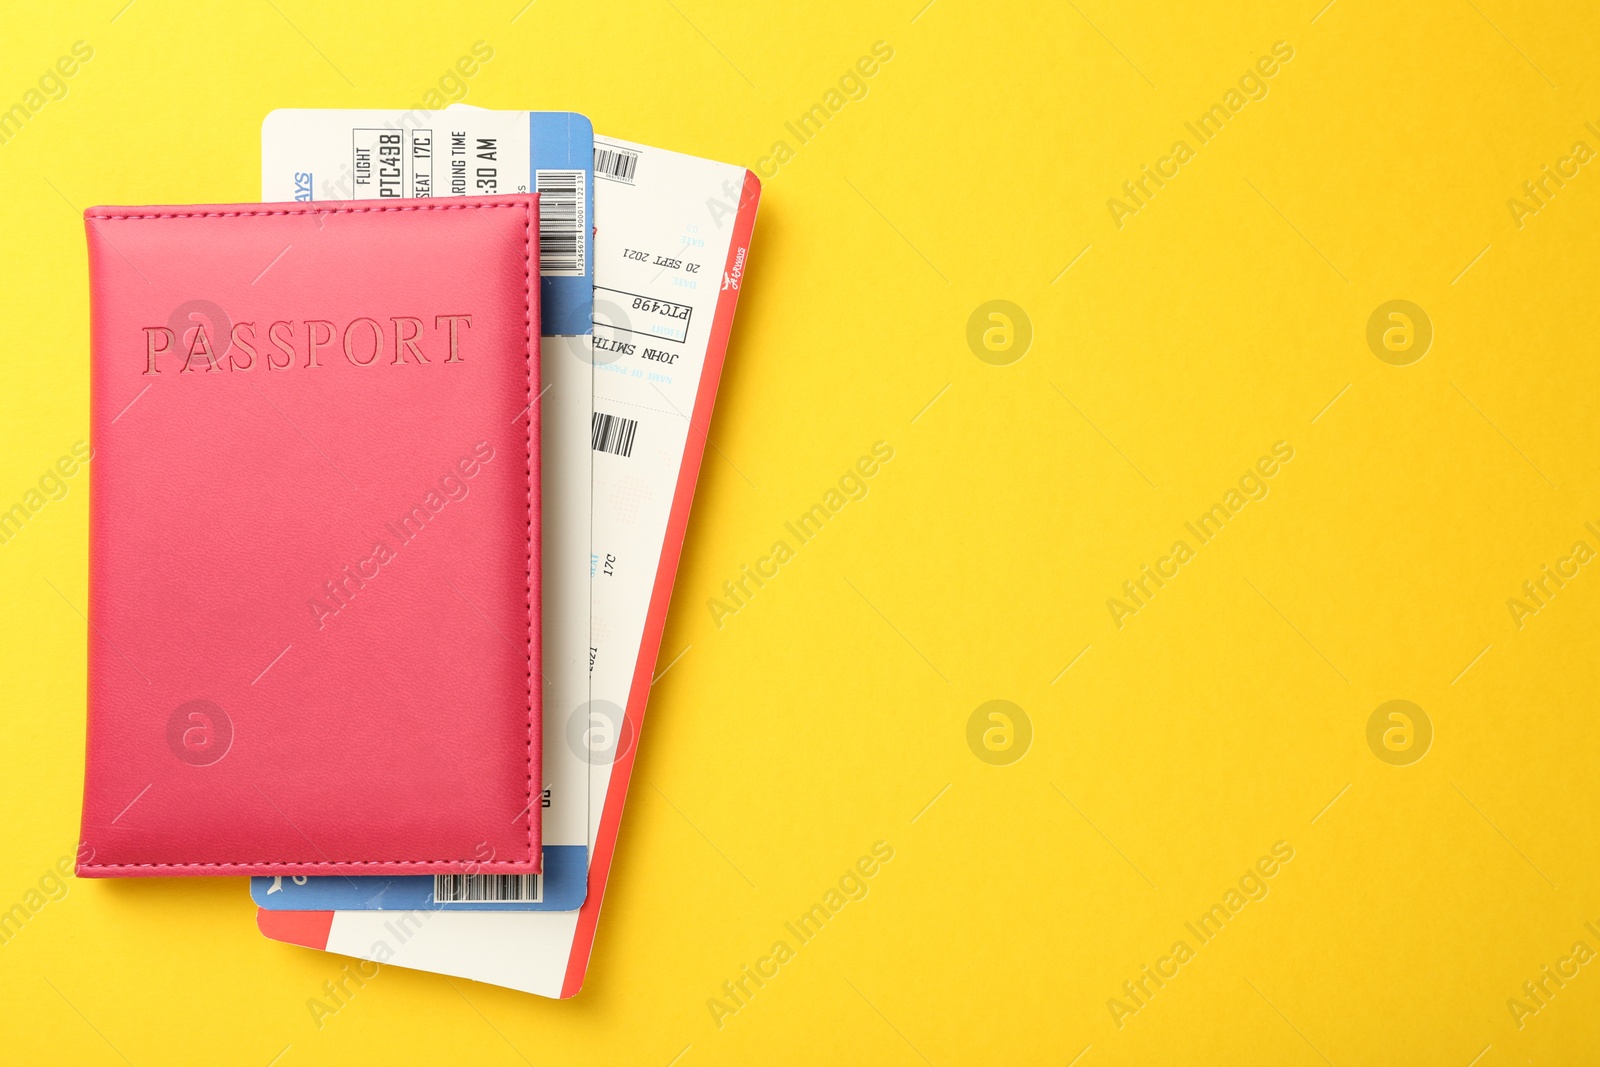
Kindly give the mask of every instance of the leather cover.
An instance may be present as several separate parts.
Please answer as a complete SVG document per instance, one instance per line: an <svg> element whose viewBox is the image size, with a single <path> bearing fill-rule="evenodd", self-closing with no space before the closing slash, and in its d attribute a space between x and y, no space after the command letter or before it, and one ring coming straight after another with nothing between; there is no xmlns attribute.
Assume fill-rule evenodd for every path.
<svg viewBox="0 0 1600 1067"><path fill-rule="evenodd" d="M91 209L85 213L91 286L93 488L91 499L87 751L80 876L361 874L455 872L529 873L539 871L540 689L529 667L540 661L537 197L519 195L461 199Z"/></svg>

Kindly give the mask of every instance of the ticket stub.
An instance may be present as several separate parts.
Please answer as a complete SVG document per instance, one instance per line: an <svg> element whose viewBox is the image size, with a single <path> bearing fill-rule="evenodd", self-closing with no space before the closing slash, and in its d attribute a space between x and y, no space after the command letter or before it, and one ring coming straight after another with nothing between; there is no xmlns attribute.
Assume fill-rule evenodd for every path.
<svg viewBox="0 0 1600 1067"><path fill-rule="evenodd" d="M472 873L437 877L253 879L251 894L260 907L274 910L345 909L572 910L585 899L590 829L591 762L566 742L564 730L571 716L588 706L590 681L593 370L591 359L593 288L593 132L586 117L570 113L536 112L285 109L271 112L263 123L263 198L268 201L454 196L536 191L540 194L541 399L544 735L544 787L539 808L516 816L542 819L543 873L507 878Z"/></svg>
<svg viewBox="0 0 1600 1067"><path fill-rule="evenodd" d="M482 981L551 997L573 996L584 980L623 809L739 290L744 278L760 188L755 175L736 167L607 137L595 138L596 206L594 341L594 513L593 701L567 723L565 745L593 762L588 895L578 912L511 913L417 911L399 933L377 913L352 910L291 912L258 910L258 925L267 936L300 945Z"/></svg>

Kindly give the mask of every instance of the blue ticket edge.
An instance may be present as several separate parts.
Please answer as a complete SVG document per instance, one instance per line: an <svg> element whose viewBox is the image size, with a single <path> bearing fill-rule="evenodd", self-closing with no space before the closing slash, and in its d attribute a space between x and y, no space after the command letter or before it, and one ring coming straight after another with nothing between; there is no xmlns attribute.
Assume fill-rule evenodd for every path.
<svg viewBox="0 0 1600 1067"><path fill-rule="evenodd" d="M481 902L439 903L434 899L433 876L312 876L300 881L287 877L251 877L251 893L254 903L267 910L313 911L336 910L403 910L573 911L581 906L586 896L588 862L586 845L550 845L543 848L542 900L538 902Z"/></svg>
<svg viewBox="0 0 1600 1067"><path fill-rule="evenodd" d="M584 252L584 275L541 277L542 332L543 336L577 336L593 334L593 324L594 135L591 121L581 114L566 112L529 112L530 170L551 169L583 170L585 184L583 225L580 234Z"/></svg>
<svg viewBox="0 0 1600 1067"><path fill-rule="evenodd" d="M251 877L251 892L255 904L268 910L406 910L433 909L507 911L576 911L587 897L588 845L548 845L542 849L542 900L538 902L482 902L437 904L434 900L432 876L309 876L304 883L269 877ZM584 275L541 277L541 336L579 336L593 333L593 183L594 135L591 121L582 114L566 112L529 112L530 172L542 169L583 170L585 186L585 220L580 236L584 250Z"/></svg>

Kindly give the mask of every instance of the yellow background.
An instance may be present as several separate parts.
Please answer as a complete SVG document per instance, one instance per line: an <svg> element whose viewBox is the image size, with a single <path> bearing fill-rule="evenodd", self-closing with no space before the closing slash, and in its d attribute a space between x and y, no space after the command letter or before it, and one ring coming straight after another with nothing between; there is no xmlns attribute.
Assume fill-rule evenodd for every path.
<svg viewBox="0 0 1600 1067"><path fill-rule="evenodd" d="M1594 298L1600 177L1593 162L1519 229L1505 203L1600 121L1600 22L1589 5L1474 0L1237 4L862 2L790 10L710 0L417 4L99 2L8 6L0 41L0 104L19 98L78 39L95 57L0 152L4 347L0 410L0 503L9 506L88 429L84 206L256 199L261 117L276 106L412 106L477 39L495 49L464 97L478 106L581 110L600 132L751 166L880 39L895 55L766 186L663 652L649 717L586 991L565 1003L388 967L318 1029L306 1005L344 961L260 938L243 879L73 883L0 950L6 1056L58 1053L76 1063L620 1062L1133 1063L1509 1063L1592 1061L1600 1036L1600 968L1590 963L1519 1029L1505 1003L1600 921L1595 639L1600 580L1588 567L1519 630L1505 603L1600 520ZM76 840L84 705L87 476L0 550L0 670L5 696L0 908L23 897ZM1296 452L1255 501L1120 630L1105 604L1280 439ZM716 627L706 603L880 439L896 458L742 610ZM1295 859L1120 1030L1106 1006L1279 840ZM895 858L741 1010L716 1025L707 1004L880 839ZM1409 767L1383 763L1367 745L1367 718L1389 699L1414 700L1433 723L1432 750ZM1365 343L1368 315L1395 297L1425 308L1436 337L1419 363L1388 366ZM1008 767L980 762L965 740L969 715L992 698L1015 702L1032 721L1032 749ZM991 298L1025 308L1035 336L1021 361L993 367L967 348L967 317ZM1184 131L1280 40L1295 54L1208 146ZM1120 229L1105 202L1182 137L1196 157Z"/></svg>

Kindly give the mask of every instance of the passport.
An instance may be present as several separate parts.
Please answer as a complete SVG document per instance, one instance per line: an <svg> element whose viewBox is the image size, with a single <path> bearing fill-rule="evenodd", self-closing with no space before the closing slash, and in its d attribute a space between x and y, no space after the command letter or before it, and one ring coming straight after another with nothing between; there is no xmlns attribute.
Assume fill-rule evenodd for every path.
<svg viewBox="0 0 1600 1067"><path fill-rule="evenodd" d="M461 199L89 209L86 213L91 305L91 483L87 735L80 876L538 873L540 868L541 640L538 196L522 194Z"/></svg>

